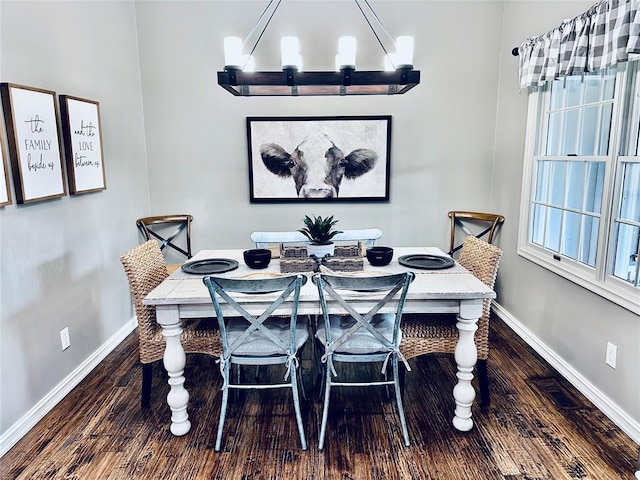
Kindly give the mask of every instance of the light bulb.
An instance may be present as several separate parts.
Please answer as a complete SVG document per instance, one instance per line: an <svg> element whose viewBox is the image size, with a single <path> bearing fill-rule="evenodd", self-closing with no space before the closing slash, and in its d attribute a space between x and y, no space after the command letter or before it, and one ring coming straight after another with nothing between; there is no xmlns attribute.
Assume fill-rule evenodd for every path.
<svg viewBox="0 0 640 480"><path fill-rule="evenodd" d="M224 37L224 44L225 68L229 67L239 69L242 65L242 39L238 37Z"/></svg>
<svg viewBox="0 0 640 480"><path fill-rule="evenodd" d="M396 67L399 68L413 67L414 42L414 38L411 36L399 36L396 40L396 48L397 60Z"/></svg>
<svg viewBox="0 0 640 480"><path fill-rule="evenodd" d="M297 68L299 61L298 57L300 57L299 52L299 42L297 37L290 36L286 36L281 38L281 63L283 69L288 68Z"/></svg>
<svg viewBox="0 0 640 480"><path fill-rule="evenodd" d="M347 67L348 68L355 68L356 62L356 38L352 36L343 36L339 38L338 49L338 54L340 65L338 65L339 69Z"/></svg>

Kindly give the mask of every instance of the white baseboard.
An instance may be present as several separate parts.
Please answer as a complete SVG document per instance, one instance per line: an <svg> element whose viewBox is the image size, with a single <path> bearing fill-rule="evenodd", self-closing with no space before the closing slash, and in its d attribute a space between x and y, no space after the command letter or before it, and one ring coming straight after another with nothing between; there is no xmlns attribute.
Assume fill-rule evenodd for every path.
<svg viewBox="0 0 640 480"><path fill-rule="evenodd" d="M135 316L110 338L73 371L60 383L55 387L21 418L0 436L0 457L4 456L15 444L67 395L110 353L138 326Z"/></svg>
<svg viewBox="0 0 640 480"><path fill-rule="evenodd" d="M568 381L588 399L625 433L640 445L640 423L632 418L614 402L609 398L572 366L560 357L498 303L493 302L492 306L495 313L519 336Z"/></svg>

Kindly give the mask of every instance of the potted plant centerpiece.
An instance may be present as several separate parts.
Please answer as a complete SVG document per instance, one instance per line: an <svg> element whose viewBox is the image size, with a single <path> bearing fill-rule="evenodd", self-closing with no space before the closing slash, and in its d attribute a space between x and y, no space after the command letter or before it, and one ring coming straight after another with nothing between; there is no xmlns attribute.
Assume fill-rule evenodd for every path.
<svg viewBox="0 0 640 480"><path fill-rule="evenodd" d="M323 218L320 216L313 215L313 219L305 215L304 221L305 228L298 230L310 240L310 244L306 247L309 255L314 255L318 258L321 258L328 254L333 256L334 250L334 244L332 240L334 236L343 232L333 229L334 225L338 223L338 220L334 220L332 216Z"/></svg>

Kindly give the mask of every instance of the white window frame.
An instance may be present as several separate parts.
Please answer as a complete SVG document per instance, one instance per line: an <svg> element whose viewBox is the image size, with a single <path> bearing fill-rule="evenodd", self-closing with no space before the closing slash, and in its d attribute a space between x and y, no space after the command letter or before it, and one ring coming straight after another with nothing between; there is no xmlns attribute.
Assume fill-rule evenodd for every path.
<svg viewBox="0 0 640 480"><path fill-rule="evenodd" d="M536 156L538 143L546 141L546 132L539 133L539 129L544 125L545 106L541 100L542 89L534 89L529 95L522 182L520 217L517 254L631 311L640 315L640 289L612 275L612 261L614 253L611 243L614 230L613 219L620 200L622 162L630 158L618 155L619 152L631 152L635 143L634 139L629 140L633 145L622 145L627 140L622 138L623 114L632 118L630 125L636 127L640 116L640 64L628 69L627 64L618 65L609 149L609 155L597 159L605 161L605 172L595 268L585 265L529 241L533 217L532 208L537 170ZM573 160L592 160L596 157L578 157L569 157ZM628 102L633 94L636 101ZM624 109L625 102L632 105ZM632 77L636 84L631 86ZM633 78L629 72L636 72ZM546 157L551 160L558 157Z"/></svg>

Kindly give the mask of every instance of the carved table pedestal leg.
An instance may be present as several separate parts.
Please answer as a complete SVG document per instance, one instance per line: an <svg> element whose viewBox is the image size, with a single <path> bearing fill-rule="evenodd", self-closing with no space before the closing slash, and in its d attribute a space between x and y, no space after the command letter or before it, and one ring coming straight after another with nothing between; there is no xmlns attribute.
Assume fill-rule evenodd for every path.
<svg viewBox="0 0 640 480"><path fill-rule="evenodd" d="M186 356L180 341L180 337L183 330L180 319L177 306L156 306L156 319L163 329L162 333L165 338L166 344L163 360L164 365L169 377L170 391L167 396L167 402L172 412L170 430L174 435L179 436L186 434L191 429L191 424L188 418L187 408L189 395L184 386L184 370L186 363Z"/></svg>
<svg viewBox="0 0 640 480"><path fill-rule="evenodd" d="M455 358L457 366L457 374L458 381L453 391L456 406L453 424L456 429L462 431L469 431L473 426L471 407L475 398L476 394L471 382L473 378L473 370L477 361L477 350L474 340L474 335L477 328L477 322L482 313L482 299L466 302L461 300L460 311L458 317L457 327L459 332L459 339L455 351Z"/></svg>

